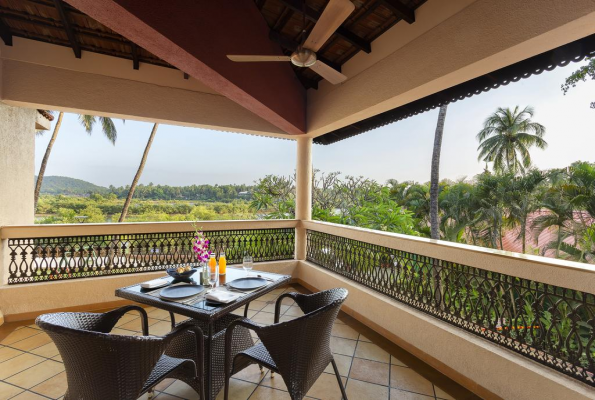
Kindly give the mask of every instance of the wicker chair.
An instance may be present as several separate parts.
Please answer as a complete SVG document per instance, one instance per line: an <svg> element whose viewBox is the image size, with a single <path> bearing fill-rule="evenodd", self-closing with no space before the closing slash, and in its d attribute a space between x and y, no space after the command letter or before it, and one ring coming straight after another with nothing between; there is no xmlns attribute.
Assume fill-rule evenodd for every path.
<svg viewBox="0 0 595 400"><path fill-rule="evenodd" d="M189 331L193 332L197 349L200 354L204 354L203 334L200 328L193 324L181 324L165 336L148 336L148 322L145 310L137 306L127 306L105 313L62 313L46 314L37 318L36 324L50 336L56 345L63 360L67 377L68 389L64 398L69 399L102 400L107 399L134 400L147 392L152 392L153 387L166 378L180 379L188 384L200 394L201 399L205 399L204 394L202 363L197 366L193 360L174 358L164 354L167 347L173 340ZM143 336L126 336L109 334L119 319L126 313L134 310L141 313Z"/></svg>
<svg viewBox="0 0 595 400"><path fill-rule="evenodd" d="M301 400L331 362L343 397L347 400L345 390L330 348L330 338L333 325L341 306L348 294L347 289L338 288L308 295L293 293L284 294L277 299L275 311L275 324L262 326L246 318L232 322L227 329L225 367L226 376L225 387L225 400L228 400L230 377L250 364L256 363L282 375L292 400ZM233 356L232 348L233 330L237 325L254 331L262 342ZM290 321L279 323L281 302L286 297L292 298L306 315Z"/></svg>

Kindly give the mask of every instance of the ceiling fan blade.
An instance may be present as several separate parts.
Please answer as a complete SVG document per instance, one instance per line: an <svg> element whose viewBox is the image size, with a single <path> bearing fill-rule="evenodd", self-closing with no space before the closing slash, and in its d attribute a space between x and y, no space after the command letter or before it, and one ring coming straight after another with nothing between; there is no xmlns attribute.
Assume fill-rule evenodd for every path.
<svg viewBox="0 0 595 400"><path fill-rule="evenodd" d="M254 55L227 55L227 58L235 62L270 62L287 61L291 60L289 56L276 56Z"/></svg>
<svg viewBox="0 0 595 400"><path fill-rule="evenodd" d="M309 67L312 70L329 82L334 85L344 82L347 78L346 76L329 66L318 60L315 64Z"/></svg>
<svg viewBox="0 0 595 400"><path fill-rule="evenodd" d="M354 4L349 0L330 0L316 24L305 42L304 41L303 47L311 50L317 52L349 16L355 8Z"/></svg>

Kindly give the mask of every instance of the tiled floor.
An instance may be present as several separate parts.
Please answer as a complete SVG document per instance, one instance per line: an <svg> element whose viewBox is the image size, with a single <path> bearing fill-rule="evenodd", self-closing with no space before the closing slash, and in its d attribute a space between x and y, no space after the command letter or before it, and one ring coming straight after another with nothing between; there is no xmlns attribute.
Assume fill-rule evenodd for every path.
<svg viewBox="0 0 595 400"><path fill-rule="evenodd" d="M370 399L385 400L475 399L474 395L382 337L348 316L341 314L333 329L331 346L350 400ZM0 399L56 399L62 397L67 387L64 369L58 350L46 334L40 331L34 324L12 327L5 324L0 330ZM230 398L234 400L289 400L282 378L276 374L272 377L270 372L261 373L257 366L252 366L232 377ZM274 302L277 296L286 291L305 291L301 286L279 289L251 304L249 318L262 324L273 323ZM308 393L309 399L341 399L340 392L330 366ZM190 387L179 381L166 380L157 387L157 400L199 399L197 395ZM169 314L162 310L147 307L151 335L162 335L170 330ZM138 314L130 314L123 317L113 332L117 334L138 335L141 329ZM288 303L282 307L282 322L302 315L301 310L287 299ZM224 398L222 391L217 399Z"/></svg>

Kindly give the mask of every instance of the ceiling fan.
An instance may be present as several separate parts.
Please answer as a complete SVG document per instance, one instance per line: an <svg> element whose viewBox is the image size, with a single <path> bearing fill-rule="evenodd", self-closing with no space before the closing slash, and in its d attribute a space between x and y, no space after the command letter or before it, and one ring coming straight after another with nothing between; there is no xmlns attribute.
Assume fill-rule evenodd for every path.
<svg viewBox="0 0 595 400"><path fill-rule="evenodd" d="M268 62L289 61L296 66L309 68L328 81L333 84L338 84L345 81L347 77L324 63L317 59L316 53L350 15L353 11L355 7L350 0L330 0L306 40L305 36L306 18L305 0L303 1L303 28L302 32L303 42L290 56L268 55L226 55L230 60L236 62Z"/></svg>

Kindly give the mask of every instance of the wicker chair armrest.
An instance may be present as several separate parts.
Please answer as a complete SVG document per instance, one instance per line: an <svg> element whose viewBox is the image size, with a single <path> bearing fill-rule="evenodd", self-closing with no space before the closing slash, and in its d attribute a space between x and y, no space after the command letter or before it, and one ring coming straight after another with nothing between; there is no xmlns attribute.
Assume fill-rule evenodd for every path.
<svg viewBox="0 0 595 400"><path fill-rule="evenodd" d="M258 334L262 329L263 327L247 318L241 318L243 319L238 319L231 322L226 329L225 338L225 359L224 357L225 373L228 374L231 370L231 358L232 348L233 330L238 326L242 326L246 328L254 331Z"/></svg>
<svg viewBox="0 0 595 400"><path fill-rule="evenodd" d="M138 311L141 318L143 335L146 336L148 335L148 316L146 312L142 307L135 305L127 305L119 308L108 312L104 314L105 319L104 319L106 326L102 327L106 329L106 333L110 332L114 327L122 316L131 311Z"/></svg>
<svg viewBox="0 0 595 400"><path fill-rule="evenodd" d="M189 331L194 332L197 339L197 350L200 357L204 357L204 337L203 330L195 323L191 319L180 324L170 331L170 332L163 336L163 338L167 346L168 343L176 337ZM197 376L203 376L204 372L204 367L203 363L199 362L196 366L197 372Z"/></svg>
<svg viewBox="0 0 595 400"><path fill-rule="evenodd" d="M275 311L274 322L275 324L279 322L281 305L284 298L290 298L294 300L296 300L296 299L300 294L296 292L289 292L291 293L287 293L283 294L277 298L275 306Z"/></svg>

